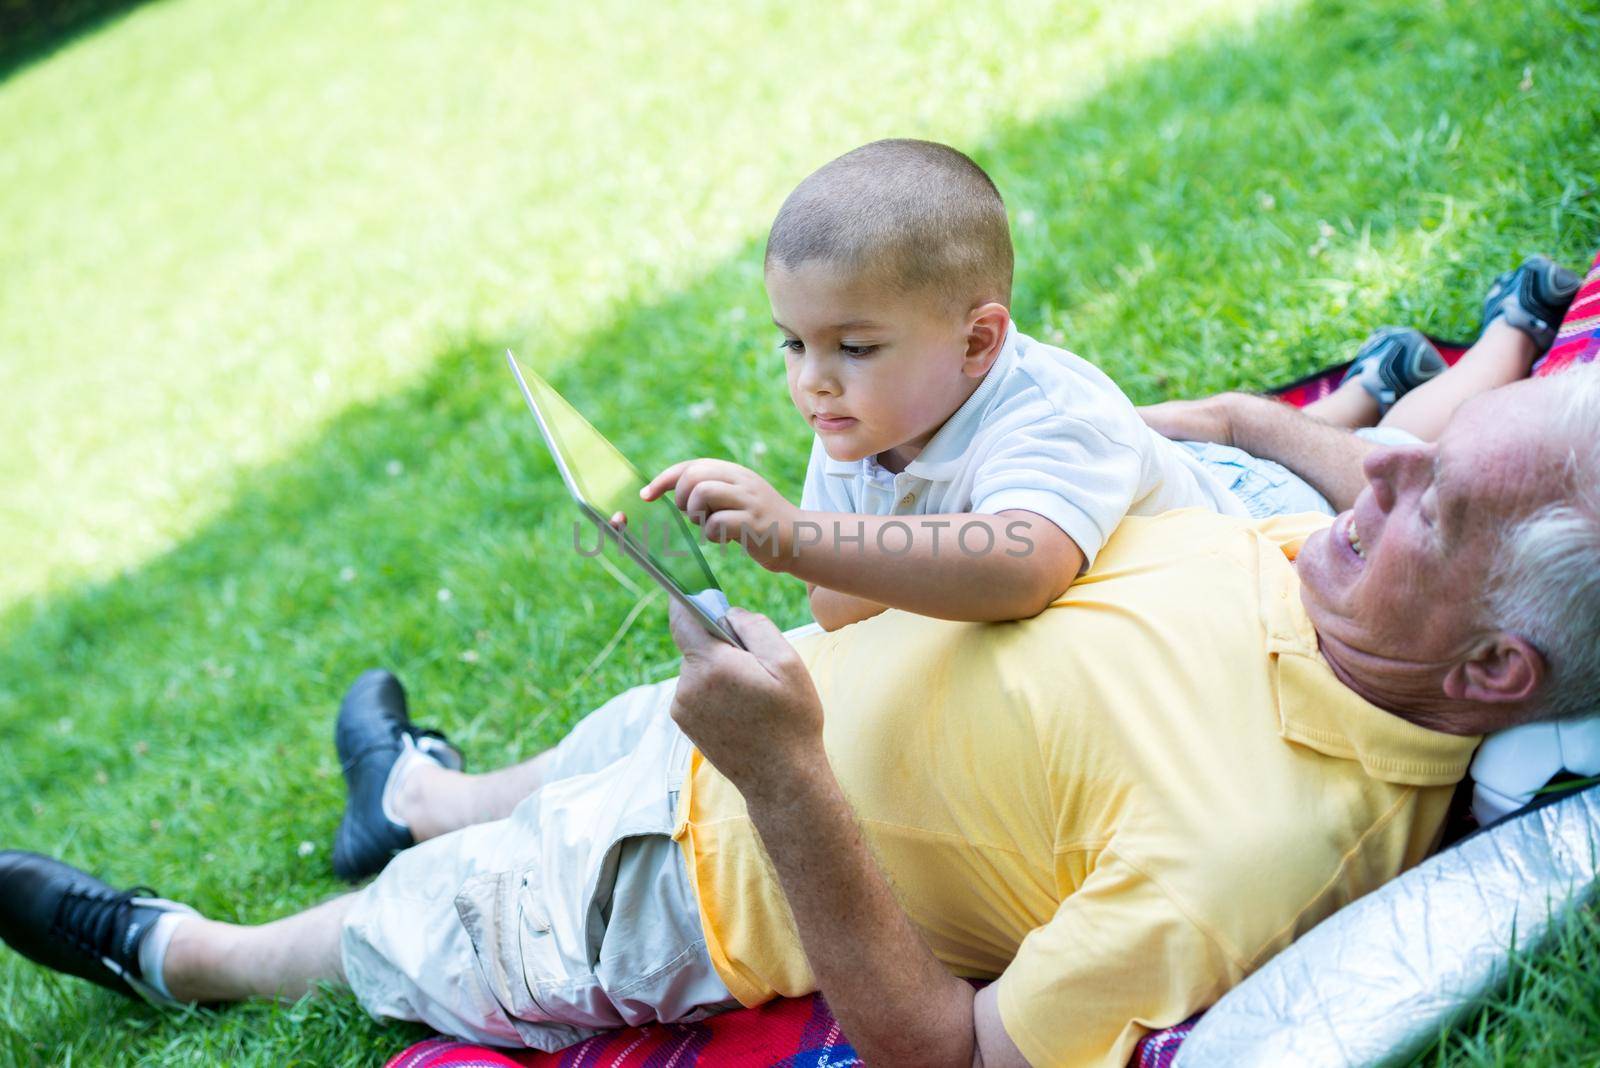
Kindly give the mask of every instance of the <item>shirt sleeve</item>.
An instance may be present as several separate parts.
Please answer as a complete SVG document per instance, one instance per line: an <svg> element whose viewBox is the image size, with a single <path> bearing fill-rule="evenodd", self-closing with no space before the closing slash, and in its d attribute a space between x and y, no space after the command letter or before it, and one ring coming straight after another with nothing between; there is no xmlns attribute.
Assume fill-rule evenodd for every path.
<svg viewBox="0 0 1600 1068"><path fill-rule="evenodd" d="M1244 972L1145 875L1113 855L1105 855L1080 889L1065 899L1050 922L1026 935L1013 961L999 979L998 1004L1005 1031L1032 1065L1125 1067L1137 1043L1147 1032L1175 1025L1219 998Z"/></svg>
<svg viewBox="0 0 1600 1068"><path fill-rule="evenodd" d="M1139 496L1143 475L1143 456L1136 447L1118 442L1076 418L1054 414L1010 429L996 439L975 470L972 494L972 512L989 515L1012 509L1031 511L1055 524L1074 541L1083 554L1087 568Z"/></svg>
<svg viewBox="0 0 1600 1068"><path fill-rule="evenodd" d="M827 456L820 439L814 439L805 479L800 506L802 510L832 513L854 513L856 509L848 494L848 480L829 475L826 468Z"/></svg>

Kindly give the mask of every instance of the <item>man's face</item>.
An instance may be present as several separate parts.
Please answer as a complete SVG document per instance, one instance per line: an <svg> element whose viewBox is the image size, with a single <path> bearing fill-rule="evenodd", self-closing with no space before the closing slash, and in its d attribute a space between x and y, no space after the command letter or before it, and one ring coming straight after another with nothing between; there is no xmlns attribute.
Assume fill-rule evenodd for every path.
<svg viewBox="0 0 1600 1068"><path fill-rule="evenodd" d="M1540 435L1540 412L1549 399L1547 380L1515 384L1480 396L1459 408L1436 444L1382 448L1368 455L1364 465L1368 483L1353 505L1328 528L1308 538L1296 560L1305 606L1327 654L1347 664L1357 661L1374 671L1447 666L1461 661L1484 637L1480 600L1505 526L1555 498L1562 483L1564 451Z"/></svg>
<svg viewBox="0 0 1600 1068"><path fill-rule="evenodd" d="M791 270L774 265L765 275L775 325L782 331L791 399L834 460L853 461L881 453L891 469L903 469L977 385L963 370L967 346L966 319L923 294L902 294L819 261L808 261Z"/></svg>

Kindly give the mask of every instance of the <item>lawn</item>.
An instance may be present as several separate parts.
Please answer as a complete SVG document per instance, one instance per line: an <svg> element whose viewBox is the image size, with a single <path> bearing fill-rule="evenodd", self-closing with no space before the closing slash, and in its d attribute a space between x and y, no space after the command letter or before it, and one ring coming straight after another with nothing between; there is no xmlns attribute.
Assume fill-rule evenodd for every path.
<svg viewBox="0 0 1600 1068"><path fill-rule="evenodd" d="M408 682L418 720L446 728L479 769L532 753L613 692L675 670L659 597L571 551L571 513L498 355L507 345L541 369L644 467L698 453L731 456L797 494L808 437L788 405L759 277L764 228L788 187L828 157L879 135L927 136L961 145L990 170L1009 202L1018 251L1018 323L1098 362L1138 400L1276 383L1343 356L1373 327L1392 321L1470 335L1487 278L1537 249L1578 264L1599 241L1600 15L1587 0L1465 4L1349 0L987 5L729 4L446 5L390 0L319 4L165 0L131 7L24 61L0 64L0 844L61 855L121 883L144 882L226 920L259 921L336 893L328 849L343 798L330 723L341 690L365 666L386 664ZM420 1032L369 1022L345 994L166 1018L0 953L0 1063L32 1064L373 1064ZM1563 1064L1600 1043L1600 932L1587 920L1524 968L1503 1005L1448 1036L1428 1064ZM794 625L805 616L802 591L731 557L713 556L733 599Z"/></svg>

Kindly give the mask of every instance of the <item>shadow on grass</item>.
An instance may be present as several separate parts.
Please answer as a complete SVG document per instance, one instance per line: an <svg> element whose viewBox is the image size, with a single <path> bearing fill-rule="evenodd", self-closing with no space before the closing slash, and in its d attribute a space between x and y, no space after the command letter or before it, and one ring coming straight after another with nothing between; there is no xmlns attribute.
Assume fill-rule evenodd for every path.
<svg viewBox="0 0 1600 1068"><path fill-rule="evenodd" d="M0 83L27 66L46 59L78 38L104 29L148 0L0 0Z"/></svg>
<svg viewBox="0 0 1600 1068"><path fill-rule="evenodd" d="M638 461L705 453L747 461L796 494L808 443L787 402L759 283L759 242L753 241L686 290L628 307L562 362L534 336L465 338L440 354L422 382L343 414L293 457L240 476L234 504L179 548L115 580L14 607L0 621L0 794L19 799L5 843L63 855L123 881L149 881L221 918L260 920L331 892L327 848L343 793L328 737L336 697L357 670L383 662L409 681L419 721L447 727L479 769L530 753L611 692L673 670L659 604L622 626L646 590L571 553L572 513L499 356L512 343ZM1517 12L1333 0L1280 13L1238 39L1208 41L1132 72L1071 112L997 132L975 151L1009 197L1020 248L1016 314L1024 330L1063 341L1101 364L1139 399L1274 382L1331 359L1380 321L1401 318L1455 333L1469 327L1485 278L1536 247L1578 258L1600 232L1587 149L1599 129L1600 77L1560 6ZM266 1007L213 1016L186 1035L141 1013L100 998L69 998L10 958L0 960L0 998L16 1047L44 1062L167 1054L200 1058L218 1047L272 1060L286 1032ZM731 558L713 558L735 599L794 624L804 610L799 588ZM348 1004L310 1005L298 1024L348 1060L370 1055L383 1032L352 1024ZM1533 62L1541 89L1520 88Z"/></svg>

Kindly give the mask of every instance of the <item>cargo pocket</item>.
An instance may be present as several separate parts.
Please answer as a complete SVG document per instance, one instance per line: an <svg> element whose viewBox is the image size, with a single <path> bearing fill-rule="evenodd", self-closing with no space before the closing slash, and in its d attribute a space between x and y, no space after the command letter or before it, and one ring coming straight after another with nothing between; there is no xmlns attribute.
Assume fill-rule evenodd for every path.
<svg viewBox="0 0 1600 1068"><path fill-rule="evenodd" d="M607 936L640 941L633 956L669 963L682 953L683 945L661 953L672 941L659 918L661 905L651 894L617 893L619 882L632 887L640 879L619 877L619 864L629 863L637 840L659 839L671 847L670 857L681 866L671 838L677 791L687 764L688 743L668 718L659 718L639 738L632 756L598 771L551 782L520 806L512 819L526 825L533 847L519 869L468 880L456 898L457 909L477 954L487 984L524 1043L551 1052L604 1030L655 1018L645 1004L615 1005L606 985L632 985L638 974L612 975ZM688 916L698 932L699 915L691 900Z"/></svg>
<svg viewBox="0 0 1600 1068"><path fill-rule="evenodd" d="M529 1040L543 1049L561 1048L617 1025L617 1020L593 970L589 957L587 931L563 931L545 888L541 884L538 868L522 872L517 890L515 923L522 992L530 1011L517 1026L527 1039L530 1031L555 1039L554 1047Z"/></svg>
<svg viewBox="0 0 1600 1068"><path fill-rule="evenodd" d="M591 973L570 974L542 894L536 867L522 871L483 875L469 879L455 899L457 911L472 943L483 976L490 991L521 1039L530 1047L552 1053L600 1032L607 1024L584 1026L585 1019L570 1012L574 1003L585 1003L584 989L597 986Z"/></svg>
<svg viewBox="0 0 1600 1068"><path fill-rule="evenodd" d="M622 845L609 919L595 969L617 1014L630 1024L695 1020L726 1006L733 998L710 961L700 917L677 842L663 834L651 834L629 838Z"/></svg>
<svg viewBox="0 0 1600 1068"><path fill-rule="evenodd" d="M599 946L593 953L594 970L619 1018L631 1025L698 1019L731 1003L732 995L716 972L707 950L698 904L691 887L679 844L672 836L683 772L686 762L672 765L675 774L668 782L667 803L653 813L653 821L634 824L640 832L619 840L606 858L609 891L591 901L591 916L598 919Z"/></svg>
<svg viewBox="0 0 1600 1068"><path fill-rule="evenodd" d="M522 989L517 991L517 975L510 978L513 995L530 1010L522 1019L538 1021L540 1029L560 1036L563 1045L602 1030L643 1022L618 1012L599 964L611 925L618 868L627 845L636 839L637 824L624 819L623 826L600 838L583 866L593 872L580 897L575 898L570 887L541 885L541 873L556 880L562 878L562 857L546 856L543 865L523 871L515 891L514 925Z"/></svg>

